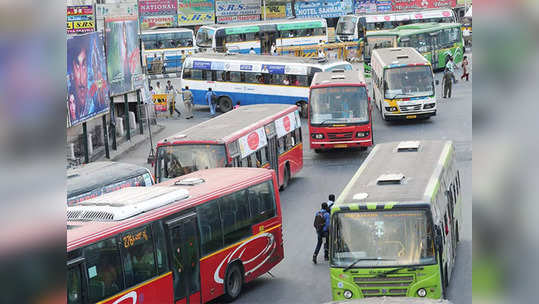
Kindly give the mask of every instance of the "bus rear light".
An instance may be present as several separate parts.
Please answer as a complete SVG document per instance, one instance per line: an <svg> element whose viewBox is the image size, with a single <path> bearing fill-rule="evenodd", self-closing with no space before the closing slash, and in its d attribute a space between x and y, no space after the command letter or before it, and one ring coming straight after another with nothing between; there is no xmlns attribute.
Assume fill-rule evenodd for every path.
<svg viewBox="0 0 539 304"><path fill-rule="evenodd" d="M367 131L363 132L358 132L356 133L356 137L360 138L364 137L368 137L369 136L369 132Z"/></svg>
<svg viewBox="0 0 539 304"><path fill-rule="evenodd" d="M310 136L314 139L324 139L324 135L320 133L314 133Z"/></svg>

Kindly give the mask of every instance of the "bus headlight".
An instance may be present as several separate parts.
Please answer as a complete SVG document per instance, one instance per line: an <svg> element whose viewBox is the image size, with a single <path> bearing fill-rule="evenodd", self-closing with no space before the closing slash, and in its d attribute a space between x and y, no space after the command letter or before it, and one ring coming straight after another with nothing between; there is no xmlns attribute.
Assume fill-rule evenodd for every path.
<svg viewBox="0 0 539 304"><path fill-rule="evenodd" d="M369 136L369 132L367 131L365 132L358 132L356 133L356 137L361 138L361 137L365 137Z"/></svg>
<svg viewBox="0 0 539 304"><path fill-rule="evenodd" d="M425 289L424 288L420 288L417 292L418 296L421 297L425 297L427 293Z"/></svg>
<svg viewBox="0 0 539 304"><path fill-rule="evenodd" d="M435 103L428 103L430 104L425 104L424 107L424 109L430 109L435 107Z"/></svg>
<svg viewBox="0 0 539 304"><path fill-rule="evenodd" d="M385 107L386 111L390 112L394 112L398 110L397 107Z"/></svg>
<svg viewBox="0 0 539 304"><path fill-rule="evenodd" d="M320 133L314 133L310 136L314 139L324 139L324 135Z"/></svg>
<svg viewBox="0 0 539 304"><path fill-rule="evenodd" d="M348 299L352 298L353 294L350 290L346 290L343 292L343 296L347 299Z"/></svg>

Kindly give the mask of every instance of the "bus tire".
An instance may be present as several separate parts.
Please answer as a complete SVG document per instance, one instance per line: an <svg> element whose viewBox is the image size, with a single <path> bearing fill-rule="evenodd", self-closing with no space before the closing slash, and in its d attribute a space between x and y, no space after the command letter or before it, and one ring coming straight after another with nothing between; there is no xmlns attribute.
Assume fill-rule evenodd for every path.
<svg viewBox="0 0 539 304"><path fill-rule="evenodd" d="M322 152L322 150L320 149L314 149L314 152L317 153L317 154Z"/></svg>
<svg viewBox="0 0 539 304"><path fill-rule="evenodd" d="M223 96L219 98L218 103L220 110L224 113L229 111L233 109L232 101L229 97L225 96Z"/></svg>
<svg viewBox="0 0 539 304"><path fill-rule="evenodd" d="M457 220L456 225L456 230L455 228L456 232L456 239L457 243L460 242L459 229L459 225Z"/></svg>
<svg viewBox="0 0 539 304"><path fill-rule="evenodd" d="M238 298L241 293L244 278L243 277L243 272L238 261L230 265L227 269L225 276L224 289L224 293L223 297L225 301L229 302L234 300Z"/></svg>
<svg viewBox="0 0 539 304"><path fill-rule="evenodd" d="M380 113L382 120L387 121L387 117L385 115L381 105L380 104L380 108L379 106Z"/></svg>
<svg viewBox="0 0 539 304"><path fill-rule="evenodd" d="M285 190L288 186L290 179L290 171L288 163L285 164L285 169L283 173L283 183L280 189L281 191Z"/></svg>

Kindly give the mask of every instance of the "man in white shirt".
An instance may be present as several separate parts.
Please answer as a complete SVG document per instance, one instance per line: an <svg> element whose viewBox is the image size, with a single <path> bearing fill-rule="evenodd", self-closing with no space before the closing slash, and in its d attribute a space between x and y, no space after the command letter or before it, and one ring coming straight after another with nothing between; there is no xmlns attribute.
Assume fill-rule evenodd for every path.
<svg viewBox="0 0 539 304"><path fill-rule="evenodd" d="M254 55L256 54L256 52L253 47L251 47L249 53L249 54Z"/></svg>
<svg viewBox="0 0 539 304"><path fill-rule="evenodd" d="M156 84L155 93L158 94L163 94L164 92L163 87L160 86L160 82L158 81Z"/></svg>

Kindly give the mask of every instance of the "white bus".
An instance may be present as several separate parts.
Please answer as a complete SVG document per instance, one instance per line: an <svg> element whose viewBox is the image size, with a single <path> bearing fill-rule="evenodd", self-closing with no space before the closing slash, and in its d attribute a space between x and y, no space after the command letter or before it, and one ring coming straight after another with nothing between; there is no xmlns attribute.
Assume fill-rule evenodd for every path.
<svg viewBox="0 0 539 304"><path fill-rule="evenodd" d="M401 118L407 119L426 118L436 115L436 101L434 81L432 67L429 61L418 52L415 48L407 47L400 48L385 48L375 49L372 51L371 66L372 68L371 73L373 89L373 98L375 103L380 111L381 117L385 120Z"/></svg>
<svg viewBox="0 0 539 304"><path fill-rule="evenodd" d="M171 29L163 29L143 31L141 34L141 38L143 46L143 55L146 61L149 73L156 71L152 67L152 61L158 59L162 61L162 65L163 67L160 72L179 72L181 69L182 61L187 55L195 52L196 50L195 39L193 30L184 28L175 28Z"/></svg>
<svg viewBox="0 0 539 304"><path fill-rule="evenodd" d="M213 25L204 26L200 27L196 35L196 42L198 47L202 50L212 49L221 52L227 51L238 53L249 53L252 47L257 54L269 54L271 50L271 46L274 42L277 47L282 46L318 44L322 40L325 44L328 40L327 27L326 19L320 18L318 19L280 20L263 21L250 23Z"/></svg>
<svg viewBox="0 0 539 304"><path fill-rule="evenodd" d="M182 72L182 88L188 85L194 96L194 104L208 105L204 97L209 87L216 93L218 107L224 112L231 110L238 101L243 105L271 103L284 104L295 104L302 109L302 115L306 114L306 106L308 99L309 89L314 73L322 71L330 71L335 69L352 70L352 65L345 61L321 60L314 58L307 58L288 56L253 55L237 54L221 54L217 53L209 54L201 53L186 57Z"/></svg>
<svg viewBox="0 0 539 304"><path fill-rule="evenodd" d="M346 15L339 18L336 28L336 36L338 41L357 41L363 38L365 32L392 29L400 25L404 25L414 23L439 22L447 23L456 22L456 18L452 9L448 8L444 9L433 9L409 11L394 12L359 15Z"/></svg>

